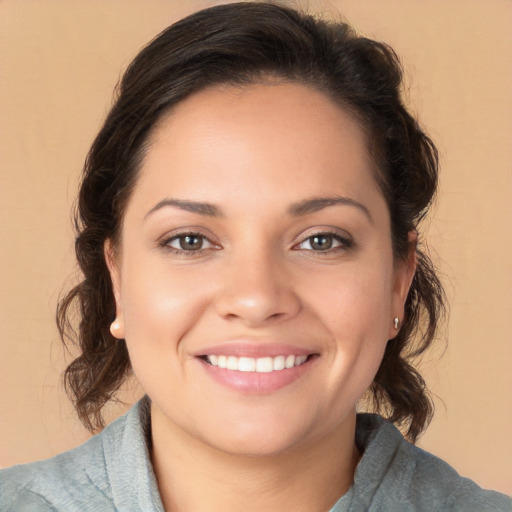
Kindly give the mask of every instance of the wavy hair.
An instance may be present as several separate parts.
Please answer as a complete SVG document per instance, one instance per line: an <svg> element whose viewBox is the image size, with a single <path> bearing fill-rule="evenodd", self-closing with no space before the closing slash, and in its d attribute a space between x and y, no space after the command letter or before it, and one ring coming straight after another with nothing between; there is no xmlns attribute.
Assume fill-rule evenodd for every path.
<svg viewBox="0 0 512 512"><path fill-rule="evenodd" d="M89 152L84 167L75 215L76 255L83 279L58 303L57 322L62 341L78 345L80 354L67 368L64 375L65 386L83 424L92 431L103 428L102 408L116 393L131 371L126 344L111 335L109 327L115 316L115 302L103 248L106 240L118 241L124 211L135 183L148 138L156 123L178 103L193 93L217 84L240 85L276 80L296 82L313 87L353 114L365 130L369 150L376 164L376 177L390 210L394 258L405 258L409 248L408 232L418 229L433 200L437 188L438 160L435 146L404 106L401 96L402 70L398 57L388 45L358 35L347 23L324 20L275 3L246 2L221 5L200 11L170 26L145 47L132 62L119 83L115 101ZM415 440L431 419L433 408L424 381L412 365L412 360L427 349L434 339L444 305L444 293L431 261L419 244L416 249L418 265L405 306L405 315L399 334L388 343L381 365L369 391L374 409L404 428L409 438ZM80 318L74 330L73 312Z"/></svg>

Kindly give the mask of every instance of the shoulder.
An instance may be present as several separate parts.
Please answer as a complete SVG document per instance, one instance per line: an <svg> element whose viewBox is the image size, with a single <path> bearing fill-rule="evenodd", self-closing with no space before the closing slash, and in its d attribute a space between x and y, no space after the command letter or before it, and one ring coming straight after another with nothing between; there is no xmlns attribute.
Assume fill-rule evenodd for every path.
<svg viewBox="0 0 512 512"><path fill-rule="evenodd" d="M127 416L123 416L111 424L100 433L78 447L49 459L0 470L0 509L5 512L59 510L73 511L94 510L110 511L115 509L111 485L109 479L107 458L124 434Z"/></svg>
<svg viewBox="0 0 512 512"><path fill-rule="evenodd" d="M412 501L426 504L438 503L437 508L430 510L449 511L489 511L512 512L512 499L498 492L483 489L473 481L458 474L458 472L443 460L403 440L404 451L409 452L405 455L404 460L409 468L408 474L410 477L405 488Z"/></svg>
<svg viewBox="0 0 512 512"><path fill-rule="evenodd" d="M404 440L403 442L411 452L409 458L411 462L411 472L410 491L411 495L417 496L425 501L429 501L433 495L439 504L439 510L489 511L505 511L512 512L512 502L509 497L497 492L483 489L473 481L458 474L458 472L443 460L415 446L411 445Z"/></svg>
<svg viewBox="0 0 512 512"><path fill-rule="evenodd" d="M0 471L0 502L2 511L61 510L85 510L92 501L102 507L97 510L109 510L108 504L112 502L112 497L107 482L103 450L103 439L107 433L102 432L79 447L46 460L15 466Z"/></svg>
<svg viewBox="0 0 512 512"><path fill-rule="evenodd" d="M512 502L510 498L497 492L484 490L471 480L461 476L447 463L435 456L407 442L395 426L375 415L362 415L358 420L358 430L359 442L363 445L364 453L356 473L355 488L359 484L360 494L365 502L368 510L421 510L437 512L444 511L512 511Z"/></svg>

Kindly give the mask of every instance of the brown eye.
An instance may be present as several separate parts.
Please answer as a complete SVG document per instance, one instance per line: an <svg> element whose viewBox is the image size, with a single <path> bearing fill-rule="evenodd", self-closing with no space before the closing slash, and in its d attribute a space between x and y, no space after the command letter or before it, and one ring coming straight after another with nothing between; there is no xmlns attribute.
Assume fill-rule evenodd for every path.
<svg viewBox="0 0 512 512"><path fill-rule="evenodd" d="M310 245L313 250L321 251L331 249L333 245L333 235L325 234L321 234L310 237Z"/></svg>
<svg viewBox="0 0 512 512"><path fill-rule="evenodd" d="M167 244L170 247L174 249L179 251L190 252L198 251L212 247L211 241L210 243L207 238L202 235L193 233L187 233L185 234L179 235L172 238Z"/></svg>
<svg viewBox="0 0 512 512"><path fill-rule="evenodd" d="M318 233L308 237L295 247L301 250L305 250L317 252L327 252L333 250L352 247L352 241L337 234L326 232L322 233Z"/></svg>

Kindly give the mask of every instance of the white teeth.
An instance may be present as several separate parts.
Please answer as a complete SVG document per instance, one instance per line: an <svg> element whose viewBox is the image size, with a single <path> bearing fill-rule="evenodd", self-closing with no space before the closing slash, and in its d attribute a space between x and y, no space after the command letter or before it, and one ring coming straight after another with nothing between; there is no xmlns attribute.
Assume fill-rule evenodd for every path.
<svg viewBox="0 0 512 512"><path fill-rule="evenodd" d="M211 365L230 370L235 370L243 372L252 372L265 373L287 369L304 364L308 357L307 355L295 356L294 355L256 358L219 355L210 355L205 357Z"/></svg>
<svg viewBox="0 0 512 512"><path fill-rule="evenodd" d="M285 367L285 356L278 356L273 359L273 370L283 370Z"/></svg>
<svg viewBox="0 0 512 512"><path fill-rule="evenodd" d="M226 368L232 370L238 370L238 358L234 356L229 356L228 355L227 360Z"/></svg>
<svg viewBox="0 0 512 512"><path fill-rule="evenodd" d="M254 358L244 357L240 357L238 361L238 368L236 368L240 371L247 372L252 372L256 371L256 361Z"/></svg>
<svg viewBox="0 0 512 512"><path fill-rule="evenodd" d="M295 359L294 366L299 366L303 364L306 361L307 357L308 356L297 356Z"/></svg>
<svg viewBox="0 0 512 512"><path fill-rule="evenodd" d="M256 361L256 371L259 372L269 372L273 371L273 358L271 357L265 357L263 358L258 358Z"/></svg>

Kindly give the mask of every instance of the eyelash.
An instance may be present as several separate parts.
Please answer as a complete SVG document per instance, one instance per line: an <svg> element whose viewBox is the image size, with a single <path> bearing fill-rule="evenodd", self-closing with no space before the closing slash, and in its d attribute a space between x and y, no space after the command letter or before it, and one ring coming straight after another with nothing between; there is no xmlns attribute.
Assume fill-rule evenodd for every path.
<svg viewBox="0 0 512 512"><path fill-rule="evenodd" d="M158 245L162 247L174 254L181 255L196 255L201 253L206 250L217 249L219 246L215 244L207 237L203 234L199 232L192 232L187 231L173 235L162 240ZM205 248L201 247L201 248L197 250L193 250L179 249L171 246L170 244L174 241L179 241L188 237L198 237L202 242L202 246L206 240L212 247Z"/></svg>
<svg viewBox="0 0 512 512"><path fill-rule="evenodd" d="M200 232L186 231L166 238L159 242L159 246L174 254L186 256L191 256L200 254L207 250L215 250L220 248L206 236ZM351 249L354 245L353 240L347 236L343 236L333 231L325 230L310 234L302 239L301 241L293 246L293 249L301 250L299 246L310 240L310 246L312 240L316 237L332 237L333 242L338 242L339 245L324 250L306 249L301 249L306 251L321 255L328 254L339 251ZM195 237L201 239L201 246L198 250L188 250L180 248L171 247L172 242L187 238L188 237ZM202 246L206 240L211 246L206 248Z"/></svg>
<svg viewBox="0 0 512 512"><path fill-rule="evenodd" d="M304 249L304 250L312 252L319 255L327 255L336 252L351 249L354 245L353 241L350 237L342 235L335 231L325 230L313 233L312 233L302 239L302 241L295 245L294 248L299 246L303 244L309 240L311 244L312 239L322 237L331 237L333 242L338 242L339 245L324 250Z"/></svg>

